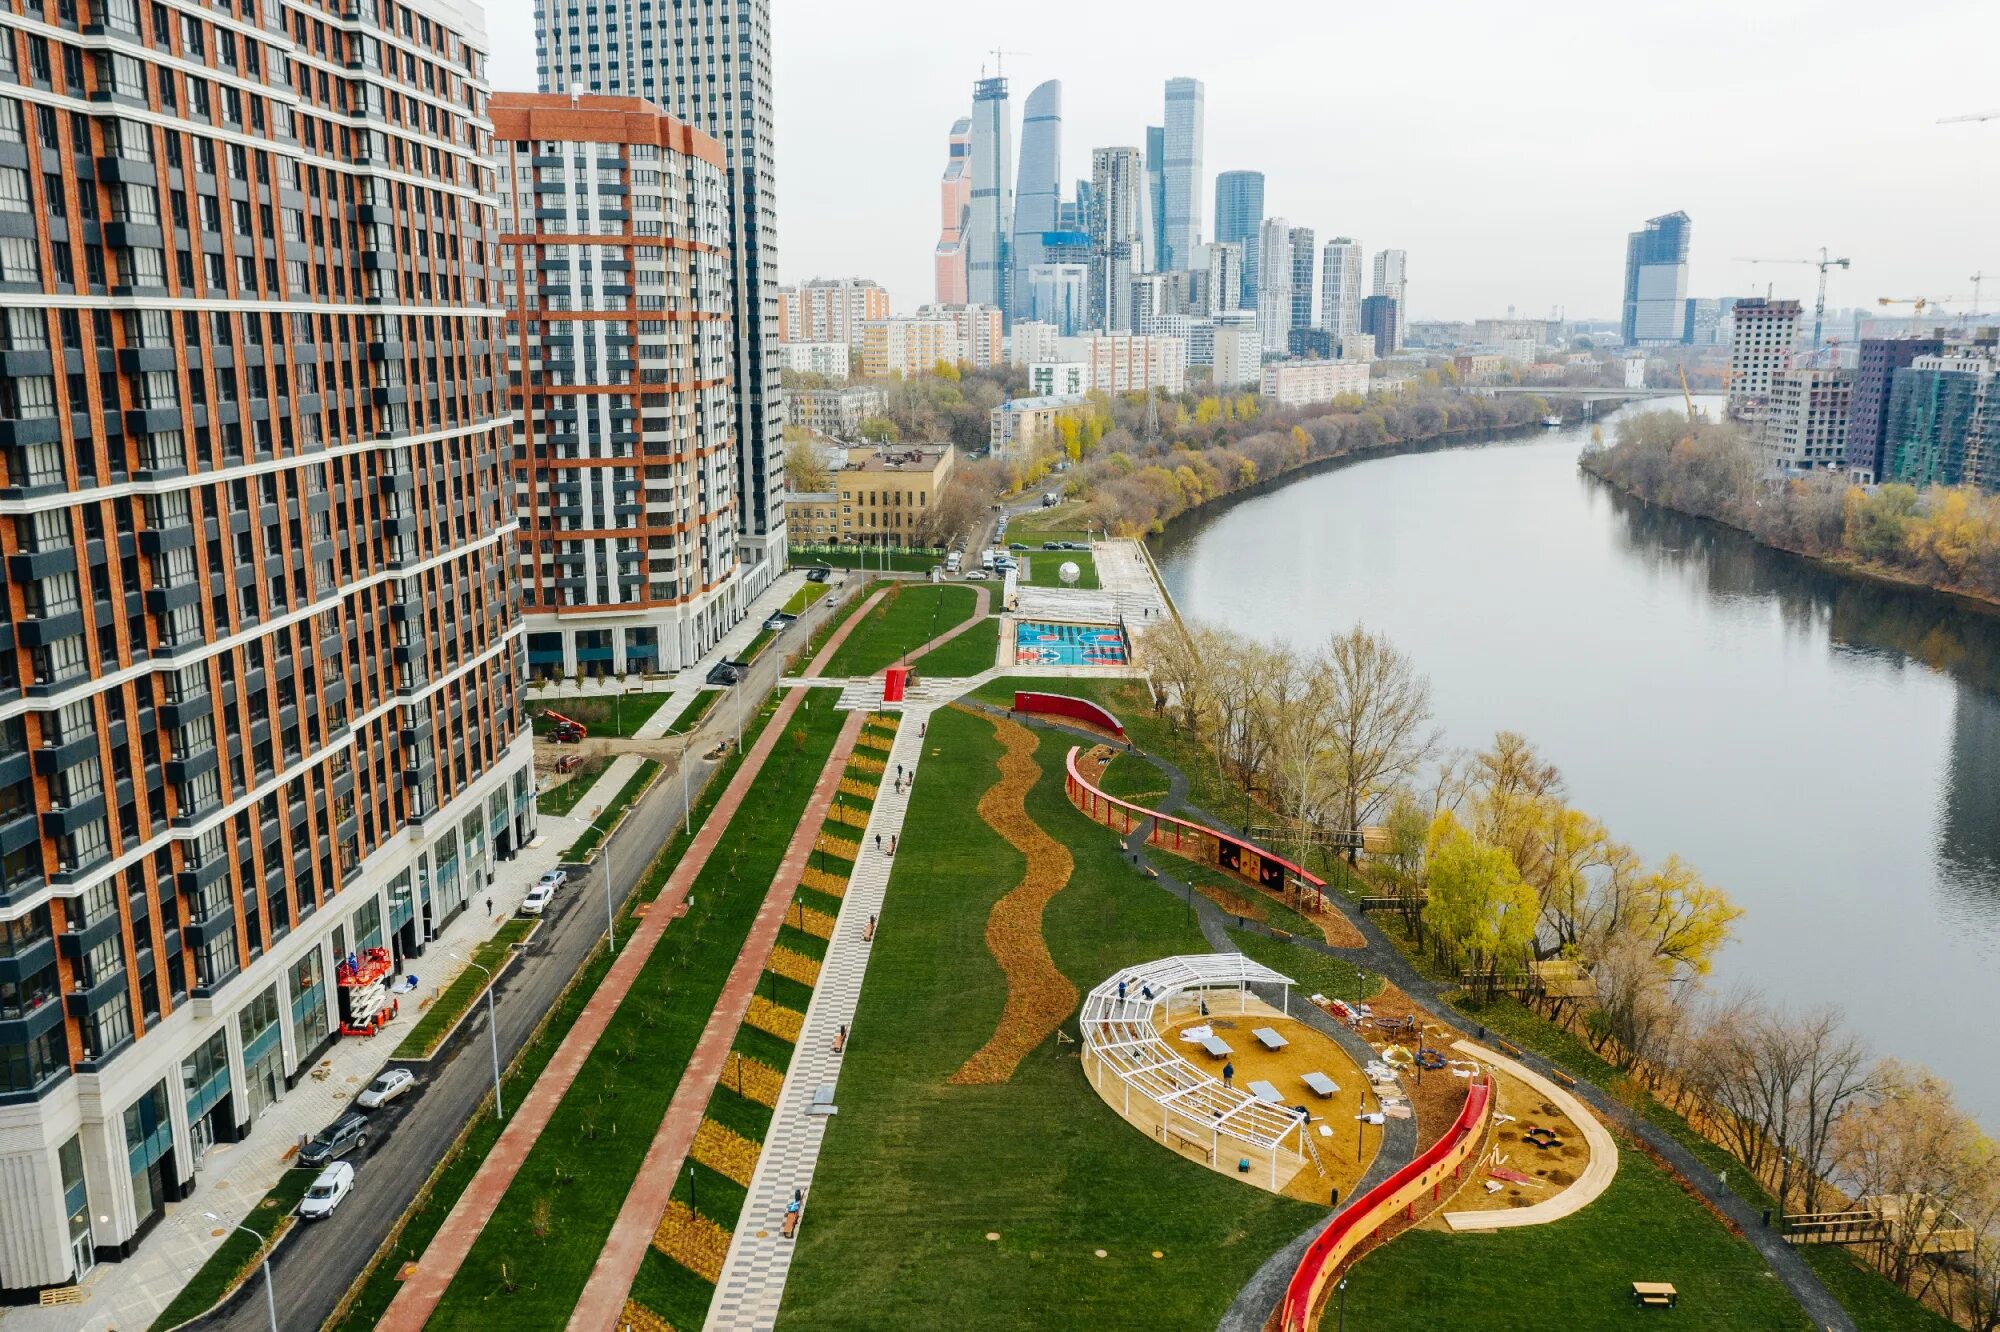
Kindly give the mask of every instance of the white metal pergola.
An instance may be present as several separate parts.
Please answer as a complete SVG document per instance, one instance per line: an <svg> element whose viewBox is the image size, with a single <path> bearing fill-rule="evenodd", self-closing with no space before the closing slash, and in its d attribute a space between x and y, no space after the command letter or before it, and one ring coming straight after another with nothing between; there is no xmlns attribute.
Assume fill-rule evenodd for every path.
<svg viewBox="0 0 2000 1332"><path fill-rule="evenodd" d="M1304 1159L1310 1150L1305 1138L1306 1115L1289 1107L1269 1104L1192 1064L1161 1035L1157 1015L1180 998L1207 998L1212 992L1235 992L1239 1011L1247 1011L1248 987L1254 983L1284 987L1284 1011L1288 1014L1291 979L1238 953L1175 956L1123 969L1095 987L1083 1001L1080 1025L1085 1054L1095 1059L1094 1080L1101 1096L1107 1070L1122 1083L1126 1114L1129 1118L1132 1091L1160 1106L1165 1126L1187 1138L1208 1137L1213 1158L1225 1136L1269 1154L1272 1189L1277 1189L1278 1152L1290 1138L1294 1154Z"/></svg>

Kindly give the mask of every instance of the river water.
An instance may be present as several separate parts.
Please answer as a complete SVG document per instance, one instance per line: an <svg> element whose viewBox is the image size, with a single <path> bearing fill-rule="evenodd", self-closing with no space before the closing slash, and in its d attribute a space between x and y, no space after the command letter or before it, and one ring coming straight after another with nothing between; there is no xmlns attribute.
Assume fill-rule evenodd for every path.
<svg viewBox="0 0 2000 1332"><path fill-rule="evenodd" d="M1651 861L1677 851L1746 909L1711 983L1748 983L1784 1003L1837 1003L1872 1048L1941 1073L1990 1129L2000 1130L2000 1070L1993 1024L2000 1007L2000 620L1927 593L1853 580L1758 546L1738 533L1635 503L1581 473L1574 464L1587 432L1570 428L1474 448L1372 460L1303 478L1178 524L1157 546L1168 587L1184 613L1256 636L1308 644L1358 621L1390 637L1432 681L1436 719L1451 747L1480 748L1502 727L1524 733L1564 774L1570 799Z"/></svg>

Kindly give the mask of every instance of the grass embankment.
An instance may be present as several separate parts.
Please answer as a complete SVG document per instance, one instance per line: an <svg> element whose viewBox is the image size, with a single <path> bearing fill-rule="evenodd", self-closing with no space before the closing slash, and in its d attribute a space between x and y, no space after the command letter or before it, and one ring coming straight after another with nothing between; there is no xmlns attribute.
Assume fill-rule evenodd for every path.
<svg viewBox="0 0 2000 1332"><path fill-rule="evenodd" d="M628 738L635 734L669 697L665 692L628 693L620 692L596 696L564 697L528 701L527 707L537 738L549 736L556 724L548 714L557 713L583 724L592 736Z"/></svg>
<svg viewBox="0 0 2000 1332"><path fill-rule="evenodd" d="M890 593L861 619L828 664L826 675L837 677L855 677L873 675L940 634L970 618L977 604L975 590L960 585L890 584Z"/></svg>
<svg viewBox="0 0 2000 1332"><path fill-rule="evenodd" d="M790 597L782 608L784 613L796 616L800 615L828 594L831 585L823 582L807 582Z"/></svg>
<svg viewBox="0 0 2000 1332"><path fill-rule="evenodd" d="M760 1000L733 1041L731 1062L708 1102L686 1167L676 1178L666 1216L644 1258L628 1300L678 1329L703 1325L734 1230L744 1225L776 1229L782 1217L744 1217L747 1191L796 1042L790 1024L803 1019L843 899L801 884L795 891L758 993ZM864 730L822 828L835 842L852 843L869 817L879 778L866 768L892 745L898 718L875 717ZM810 864L814 882L826 887L851 878L852 862L816 849Z"/></svg>
<svg viewBox="0 0 2000 1332"><path fill-rule="evenodd" d="M347 1307L329 1323L329 1332L359 1332L377 1325L400 1286L396 1276L403 1264L419 1259L498 1139L502 1125L494 1119L490 1099L483 1104L404 1215L399 1231L378 1253L357 1284ZM615 959L601 940L505 1073L507 1083L520 1089L532 1085L565 1039ZM694 840L688 832L677 832L648 869L618 913L618 937L629 938L637 918L636 909L656 898ZM742 764L742 750L733 751L696 792L693 825L699 830ZM775 700L767 702L746 734L746 745L754 743L775 709Z"/></svg>
<svg viewBox="0 0 2000 1332"><path fill-rule="evenodd" d="M792 567L808 569L823 564L836 568L882 571L923 572L943 562L946 553L941 550L897 548L884 552L880 547L864 546L835 547L819 546L815 547L793 547L790 551Z"/></svg>
<svg viewBox="0 0 2000 1332"><path fill-rule="evenodd" d="M1151 808L1168 794L1168 785L1164 774L1141 756L1120 754L1115 756L1100 776L1098 785L1109 795Z"/></svg>
<svg viewBox="0 0 2000 1332"><path fill-rule="evenodd" d="M1082 527L1083 504L1073 501L1067 501L1053 506L1036 508L1015 515L1008 520L1008 540L1036 545L1043 541L1089 542L1093 536Z"/></svg>
<svg viewBox="0 0 2000 1332"><path fill-rule="evenodd" d="M555 786L537 795L537 806L540 813L553 816L565 816L569 814L613 761L613 755L600 754L585 757L560 785Z"/></svg>
<svg viewBox="0 0 2000 1332"><path fill-rule="evenodd" d="M1954 1332L1958 1325L1922 1305L1854 1254L1834 1244L1800 1246L1798 1251L1862 1330L1897 1329L1901 1332Z"/></svg>
<svg viewBox="0 0 2000 1332"><path fill-rule="evenodd" d="M573 863L583 861L616 825L626 810L643 792L660 772L661 764L657 761L645 758L632 776L579 837L564 851L563 861Z"/></svg>
<svg viewBox="0 0 2000 1332"><path fill-rule="evenodd" d="M1370 999L1382 989L1382 979L1340 958L1247 931L1230 930L1229 936L1238 950L1256 961L1294 979L1296 996L1303 997L1319 994L1352 1002Z"/></svg>
<svg viewBox="0 0 2000 1332"><path fill-rule="evenodd" d="M956 638L915 659L911 664L913 669L923 675L944 679L969 677L994 667L998 658L1000 623L998 616L989 616L974 625Z"/></svg>
<svg viewBox="0 0 2000 1332"><path fill-rule="evenodd" d="M506 921L493 937L473 950L471 961L479 965L468 965L449 983L425 1011L390 1057L397 1059L427 1059L463 1015L484 992L491 980L488 973L497 975L511 949L523 942L538 922L532 919L517 917Z"/></svg>
<svg viewBox="0 0 2000 1332"><path fill-rule="evenodd" d="M762 629L735 659L745 664L754 663L776 638L776 631L771 629Z"/></svg>
<svg viewBox="0 0 2000 1332"><path fill-rule="evenodd" d="M724 695L725 691L719 688L705 688L683 709L670 728L672 734L683 734L699 724L715 707Z"/></svg>
<svg viewBox="0 0 2000 1332"><path fill-rule="evenodd" d="M1319 1215L1312 1207L1266 1193L1178 1157L1120 1119L1084 1082L1073 1045L1039 1044L1004 1084L952 1087L946 1081L994 1032L1007 997L1004 978L983 936L993 904L1022 880L1024 858L977 816L975 796L994 785L1000 746L989 721L950 709L931 718L921 781L915 789L840 1084L841 1114L830 1122L779 1325L829 1330L933 1325L972 1329L1054 1326L1106 1328L1211 1327L1257 1265ZM1066 803L1059 750L1046 736L1034 759L1042 773L1026 800L1028 815L1074 854L1076 871L1043 911L1043 933L1057 968L1082 992L1134 961L1207 949L1184 908L1134 875L1111 839Z"/></svg>
<svg viewBox="0 0 2000 1332"><path fill-rule="evenodd" d="M1025 552L1014 552L1017 559L1028 561L1028 577L1019 581L1029 586L1048 587L1073 586L1080 589L1095 590L1101 586L1093 555L1088 551L1061 550L1051 551L1034 548L1040 543L1031 543L1031 549ZM1073 585L1063 583L1059 574L1063 563L1075 563L1080 571L1078 581ZM1063 538L1046 538L1052 540Z"/></svg>
<svg viewBox="0 0 2000 1332"><path fill-rule="evenodd" d="M319 1172L302 1169L288 1169L242 1223L259 1235L258 1239L234 1229L151 1325L151 1332L161 1332L193 1319L215 1305L245 1280L257 1275L256 1264L265 1243L284 1228L298 1224L292 1212Z"/></svg>
<svg viewBox="0 0 2000 1332"><path fill-rule="evenodd" d="M638 974L427 1324L433 1329L559 1326L568 1318L585 1284L800 818L841 723L831 691L812 691L782 735L719 845L689 889L687 914L672 925Z"/></svg>

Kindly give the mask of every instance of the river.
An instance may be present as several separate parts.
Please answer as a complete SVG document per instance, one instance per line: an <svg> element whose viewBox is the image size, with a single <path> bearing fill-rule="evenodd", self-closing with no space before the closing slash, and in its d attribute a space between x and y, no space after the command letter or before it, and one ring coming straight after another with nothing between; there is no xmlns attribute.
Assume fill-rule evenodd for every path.
<svg viewBox="0 0 2000 1332"><path fill-rule="evenodd" d="M1580 472L1574 463L1588 432L1571 428L1465 449L1371 460L1305 477L1178 523L1155 548L1181 612L1250 634L1307 645L1358 621L1392 639L1432 681L1436 719L1451 747L1481 748L1499 728L1522 732L1564 773L1569 798L1651 861L1677 851L1746 909L1710 983L1753 985L1775 1001L1837 1004L1872 1048L1941 1073L1989 1129L2000 1130L2000 1069L1991 1024L2000 1007L2000 620L1932 594L1852 579L1757 545L1738 533L1636 503Z"/></svg>

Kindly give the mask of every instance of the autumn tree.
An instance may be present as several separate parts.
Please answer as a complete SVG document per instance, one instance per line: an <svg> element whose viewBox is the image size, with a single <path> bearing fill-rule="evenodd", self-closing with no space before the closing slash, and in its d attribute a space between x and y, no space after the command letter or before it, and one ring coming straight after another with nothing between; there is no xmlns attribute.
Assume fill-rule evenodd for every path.
<svg viewBox="0 0 2000 1332"><path fill-rule="evenodd" d="M1398 785L1412 779L1438 748L1439 738L1432 726L1430 685L1407 658L1385 638L1358 626L1330 637L1317 657L1317 668L1327 673L1328 710L1327 770L1332 806L1345 829L1359 829L1373 817Z"/></svg>
<svg viewBox="0 0 2000 1332"><path fill-rule="evenodd" d="M1440 815L1430 830L1426 861L1428 900L1423 912L1436 948L1453 966L1486 975L1490 988L1502 968L1526 960L1531 947L1537 912L1533 890L1523 883L1505 850L1477 839L1450 814Z"/></svg>
<svg viewBox="0 0 2000 1332"><path fill-rule="evenodd" d="M830 489L832 483L829 471L809 431L800 427L788 426L784 430L785 447L785 468L788 490L797 493L822 493Z"/></svg>

